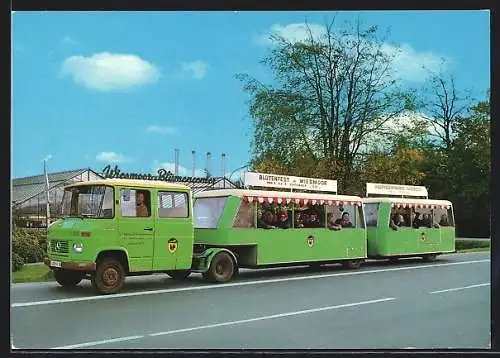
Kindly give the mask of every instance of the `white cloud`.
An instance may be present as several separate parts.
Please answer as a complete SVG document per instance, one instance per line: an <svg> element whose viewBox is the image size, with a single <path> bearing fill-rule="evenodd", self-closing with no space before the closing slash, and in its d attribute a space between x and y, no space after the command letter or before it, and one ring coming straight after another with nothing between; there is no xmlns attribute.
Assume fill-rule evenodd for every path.
<svg viewBox="0 0 500 358"><path fill-rule="evenodd" d="M382 45L381 51L393 58L393 68L398 76L405 80L422 82L426 79L429 71L434 72L444 69L444 61L450 62L450 59L429 51L425 52L419 52L414 49L408 44L402 44L399 48L384 42ZM258 37L257 43L263 45L272 45L275 43L269 36L274 35L280 36L290 42L302 42L307 40L310 36L306 23L294 23L285 26L278 24L273 25L268 33ZM308 25L312 35L316 41L320 41L327 33L326 27L321 25L312 23Z"/></svg>
<svg viewBox="0 0 500 358"><path fill-rule="evenodd" d="M138 55L124 54L114 54L107 52L102 52L89 57L79 56L72 56L64 60L62 66L62 74L71 76L76 83L81 84L91 89L107 92L108 91L127 89L156 82L160 76L159 70L152 64L142 59Z"/></svg>
<svg viewBox="0 0 500 358"><path fill-rule="evenodd" d="M284 26L280 24L274 24L271 29L267 34L259 36L257 39L257 43L264 45L272 45L275 41L270 37L273 35L281 37L290 42L303 42L308 39L310 35L309 31L311 31L313 38L317 40L326 34L326 29L324 26L317 24L308 24L308 26L304 23L295 23Z"/></svg>
<svg viewBox="0 0 500 358"><path fill-rule="evenodd" d="M195 61L193 62L186 62L182 64L182 69L184 72L188 72L193 78L198 80L202 79L206 76L207 68L208 70L208 65L206 62L202 61Z"/></svg>
<svg viewBox="0 0 500 358"><path fill-rule="evenodd" d="M431 52L418 52L409 45L405 43L398 48L388 44L383 44L381 50L385 53L393 58L393 65L397 75L407 80L420 82L424 81L429 74L429 71L436 72L443 68L445 60L449 60L442 56L439 56Z"/></svg>
<svg viewBox="0 0 500 358"><path fill-rule="evenodd" d="M164 169L171 172L171 173L175 174L175 163L169 162L160 162L156 159L153 164L153 170L155 173L160 169ZM187 168L180 165L179 166L179 175L182 176L186 176L191 177L192 175L192 168ZM205 177L206 174L204 170L202 169L195 168L195 177ZM212 175L214 175L213 172Z"/></svg>
<svg viewBox="0 0 500 358"><path fill-rule="evenodd" d="M114 164L126 162L130 162L132 160L131 159L120 154L113 152L101 152L96 156L96 160L103 162Z"/></svg>
<svg viewBox="0 0 500 358"><path fill-rule="evenodd" d="M44 159L41 161L48 161L53 157L52 154L47 154L49 155L46 155Z"/></svg>
<svg viewBox="0 0 500 358"><path fill-rule="evenodd" d="M146 130L147 132L165 134L172 134L177 132L176 128L170 127L165 127L154 125L152 125L146 128Z"/></svg>

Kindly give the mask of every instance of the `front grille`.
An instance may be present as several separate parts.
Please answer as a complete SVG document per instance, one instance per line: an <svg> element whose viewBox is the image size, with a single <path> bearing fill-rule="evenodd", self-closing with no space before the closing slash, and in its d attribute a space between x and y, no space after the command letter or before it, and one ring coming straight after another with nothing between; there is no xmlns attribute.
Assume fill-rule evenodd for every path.
<svg viewBox="0 0 500 358"><path fill-rule="evenodd" d="M51 240L50 244L51 248L51 252L56 253L69 253L69 246L68 241L55 240Z"/></svg>

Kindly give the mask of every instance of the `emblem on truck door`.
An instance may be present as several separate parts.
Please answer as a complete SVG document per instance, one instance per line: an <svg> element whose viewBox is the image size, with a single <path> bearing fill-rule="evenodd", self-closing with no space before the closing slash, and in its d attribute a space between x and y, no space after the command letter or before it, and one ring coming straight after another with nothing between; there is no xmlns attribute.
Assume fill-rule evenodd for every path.
<svg viewBox="0 0 500 358"><path fill-rule="evenodd" d="M168 241L168 249L170 253L173 253L177 250L178 242L176 239L173 238Z"/></svg>
<svg viewBox="0 0 500 358"><path fill-rule="evenodd" d="M314 236L311 235L307 237L307 243L310 248L312 248L314 245Z"/></svg>

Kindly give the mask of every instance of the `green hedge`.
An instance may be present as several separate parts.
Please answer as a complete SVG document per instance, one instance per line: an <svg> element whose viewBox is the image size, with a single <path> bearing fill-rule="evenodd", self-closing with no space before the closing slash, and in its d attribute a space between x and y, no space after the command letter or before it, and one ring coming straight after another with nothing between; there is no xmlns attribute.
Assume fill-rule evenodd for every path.
<svg viewBox="0 0 500 358"><path fill-rule="evenodd" d="M42 262L46 256L47 242L46 230L40 229L30 229L13 227L12 238L12 268L14 272L22 268L24 263L33 263ZM23 263L21 265L21 258Z"/></svg>
<svg viewBox="0 0 500 358"><path fill-rule="evenodd" d="M456 242L455 246L457 251L478 248L483 248L490 247L490 241L476 240L456 240Z"/></svg>

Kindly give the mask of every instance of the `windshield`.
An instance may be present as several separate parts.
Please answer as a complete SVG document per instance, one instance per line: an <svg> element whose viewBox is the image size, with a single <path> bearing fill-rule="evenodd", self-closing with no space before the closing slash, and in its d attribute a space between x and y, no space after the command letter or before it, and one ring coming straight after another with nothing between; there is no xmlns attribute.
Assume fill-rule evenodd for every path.
<svg viewBox="0 0 500 358"><path fill-rule="evenodd" d="M81 217L110 218L114 218L114 191L112 187L100 185L100 186L94 185L96 186L82 186L67 188L65 190L62 203L62 216L66 217L70 216Z"/></svg>

